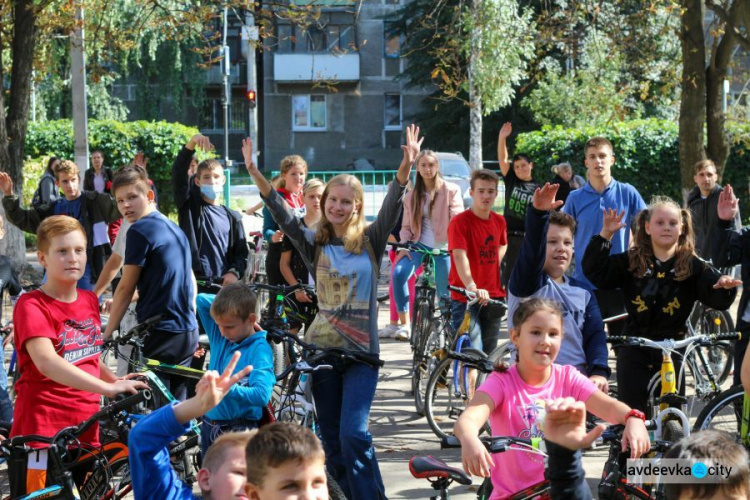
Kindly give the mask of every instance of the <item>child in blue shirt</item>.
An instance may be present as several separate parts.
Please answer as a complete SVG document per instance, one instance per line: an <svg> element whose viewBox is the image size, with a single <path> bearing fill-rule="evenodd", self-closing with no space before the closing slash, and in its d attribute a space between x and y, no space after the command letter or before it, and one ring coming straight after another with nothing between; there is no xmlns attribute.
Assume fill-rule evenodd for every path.
<svg viewBox="0 0 750 500"><path fill-rule="evenodd" d="M209 370L223 371L228 365L234 353L240 353L239 369L249 365L254 367L250 375L231 389L224 401L207 413L202 424L201 448L203 456L213 441L225 432L257 428L265 406L269 402L276 379L273 370L273 360L271 348L266 338L266 331L255 331L256 317L256 294L242 283L234 283L224 287L217 295L199 294L197 298L197 309L201 321L209 338L211 352Z"/></svg>

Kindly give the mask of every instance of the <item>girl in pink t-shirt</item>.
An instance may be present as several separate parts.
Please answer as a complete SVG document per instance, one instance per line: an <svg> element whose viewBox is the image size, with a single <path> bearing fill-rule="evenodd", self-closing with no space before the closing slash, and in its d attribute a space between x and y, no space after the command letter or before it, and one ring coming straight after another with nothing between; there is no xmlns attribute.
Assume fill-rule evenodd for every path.
<svg viewBox="0 0 750 500"><path fill-rule="evenodd" d="M588 411L611 423L624 423L623 449L631 448L631 458L637 458L651 448L642 413L633 410L600 391L573 367L553 364L560 348L562 337L562 310L559 304L548 299L532 298L522 301L513 316L514 327L509 333L517 351L517 362L512 367L498 366L479 389L467 408L456 423L455 434L461 441L463 466L467 473L483 477L491 476L493 485L492 500L505 498L518 491L544 480L544 461L541 455L516 451L499 454L492 457L477 436L484 423L489 417L493 436L512 436L526 438L544 437L545 406L552 400L568 397L585 402Z"/></svg>

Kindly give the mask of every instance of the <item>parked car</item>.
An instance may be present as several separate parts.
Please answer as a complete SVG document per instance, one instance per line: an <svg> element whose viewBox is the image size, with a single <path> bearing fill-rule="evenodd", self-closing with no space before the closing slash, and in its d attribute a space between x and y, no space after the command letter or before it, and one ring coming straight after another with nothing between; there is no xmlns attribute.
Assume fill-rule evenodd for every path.
<svg viewBox="0 0 750 500"><path fill-rule="evenodd" d="M459 153L437 152L436 154L439 161L440 171L444 180L454 183L460 187L465 209L471 208L473 202L470 193L470 185L471 167L463 156Z"/></svg>

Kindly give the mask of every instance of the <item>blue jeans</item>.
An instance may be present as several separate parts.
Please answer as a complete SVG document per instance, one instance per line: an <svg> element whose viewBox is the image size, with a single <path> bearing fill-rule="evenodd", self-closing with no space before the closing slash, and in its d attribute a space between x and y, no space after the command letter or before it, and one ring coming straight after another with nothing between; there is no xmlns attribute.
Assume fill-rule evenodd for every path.
<svg viewBox="0 0 750 500"><path fill-rule="evenodd" d="M327 360L322 362L333 365L334 369L315 372L312 376L313 383L312 387L328 471L341 487L346 497L352 500L375 500L386 497L383 482L372 443L372 436L368 429L368 419L377 384L379 370L360 363L343 363L337 360Z"/></svg>
<svg viewBox="0 0 750 500"><path fill-rule="evenodd" d="M9 395L7 391L8 387L8 379L6 370L4 364L4 351L3 355L0 359L0 422L11 422L13 419L13 407Z"/></svg>
<svg viewBox="0 0 750 500"><path fill-rule="evenodd" d="M233 421L213 421L204 417L201 426L201 459L204 459L206 453L215 440L223 434L230 432L239 432L258 428L258 421L254 420L241 419L237 419Z"/></svg>
<svg viewBox="0 0 750 500"><path fill-rule="evenodd" d="M474 304L469 308L471 323L469 333L471 343L471 347L481 350L489 355L497 346L501 338L500 331L502 321L504 314L499 306L488 305L481 308L478 304ZM466 310L467 303L453 300L451 302L451 319L454 330L457 331L461 324Z"/></svg>
<svg viewBox="0 0 750 500"><path fill-rule="evenodd" d="M393 294L397 309L399 313L409 312L409 296L408 281L422 261L423 255L417 252L410 252L410 259L406 257L400 259L394 268L393 273ZM448 297L448 276L450 268L450 258L447 256L434 256L435 265L434 268L437 293L437 297ZM421 248L430 249L426 245L419 244Z"/></svg>

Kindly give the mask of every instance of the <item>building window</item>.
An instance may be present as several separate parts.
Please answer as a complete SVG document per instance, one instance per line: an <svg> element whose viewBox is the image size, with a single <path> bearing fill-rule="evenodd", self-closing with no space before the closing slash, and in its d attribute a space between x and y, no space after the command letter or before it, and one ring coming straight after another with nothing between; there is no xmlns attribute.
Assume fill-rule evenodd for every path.
<svg viewBox="0 0 750 500"><path fill-rule="evenodd" d="M334 18L329 14L323 13L319 21L312 25L302 26L278 23L276 28L277 44L277 51L281 53L330 53L337 54L346 53L357 49L356 32L353 16L346 16Z"/></svg>
<svg viewBox="0 0 750 500"><path fill-rule="evenodd" d="M384 22L384 57L389 58L399 58L402 40L400 36L396 32L395 27L395 23L391 22Z"/></svg>
<svg viewBox="0 0 750 500"><path fill-rule="evenodd" d="M204 109L201 118L201 130L223 130L223 107L221 98L206 98ZM248 121L249 111L247 99L236 97L232 99L229 111L229 131L242 132L248 130Z"/></svg>
<svg viewBox="0 0 750 500"><path fill-rule="evenodd" d="M325 130L327 126L327 119L326 100L325 95L296 95L292 97L292 129L297 131L314 130Z"/></svg>
<svg viewBox="0 0 750 500"><path fill-rule="evenodd" d="M401 94L385 94L384 111L384 128L387 130L400 130L402 126L402 119L401 98Z"/></svg>

